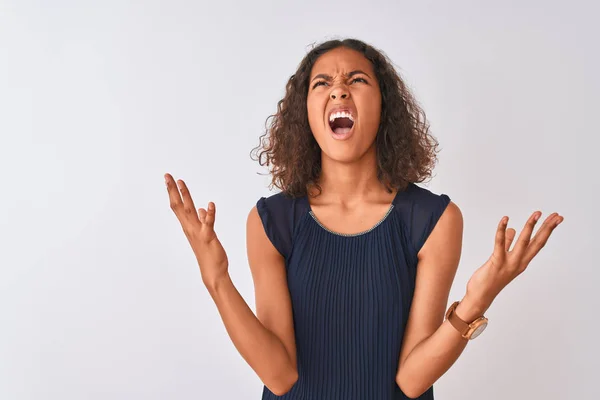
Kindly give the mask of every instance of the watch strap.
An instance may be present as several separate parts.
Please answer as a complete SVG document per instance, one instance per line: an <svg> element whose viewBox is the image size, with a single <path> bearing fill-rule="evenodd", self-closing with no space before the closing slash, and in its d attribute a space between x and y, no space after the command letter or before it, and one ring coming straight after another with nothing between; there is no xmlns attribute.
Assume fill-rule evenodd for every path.
<svg viewBox="0 0 600 400"><path fill-rule="evenodd" d="M458 317L455 312L456 308L460 302L456 301L448 309L446 314L446 318L463 337L468 333L470 327L469 324Z"/></svg>

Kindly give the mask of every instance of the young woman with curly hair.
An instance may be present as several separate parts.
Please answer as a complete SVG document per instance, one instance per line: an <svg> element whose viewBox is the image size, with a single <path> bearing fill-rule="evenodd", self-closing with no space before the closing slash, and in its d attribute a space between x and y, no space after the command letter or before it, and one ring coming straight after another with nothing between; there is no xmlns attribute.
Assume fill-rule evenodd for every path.
<svg viewBox="0 0 600 400"><path fill-rule="evenodd" d="M512 249L515 229L507 229L508 216L501 219L497 228L493 253L469 280L464 297L448 307L449 294L461 256L463 225L461 211L446 194L438 195L415 184L430 178L436 159L437 142L429 133L425 115L383 52L356 39L327 41L309 51L287 83L286 91L256 152L259 163L270 167L272 182L281 192L259 200L247 218L247 252L255 287L256 316L234 287L228 272L227 256L214 231L215 204L196 210L185 183L165 174L171 204L198 259L202 278L238 351L265 384L262 399L433 399L433 383L454 364L470 339L475 339L488 324L484 314L500 291L525 269L563 218L555 212L548 217L532 239L533 229L542 212L534 211Z"/></svg>

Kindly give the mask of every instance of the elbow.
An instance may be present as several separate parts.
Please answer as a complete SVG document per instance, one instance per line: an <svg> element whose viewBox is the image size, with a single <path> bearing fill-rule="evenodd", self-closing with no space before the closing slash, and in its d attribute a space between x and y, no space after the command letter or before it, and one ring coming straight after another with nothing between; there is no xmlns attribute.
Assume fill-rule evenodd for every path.
<svg viewBox="0 0 600 400"><path fill-rule="evenodd" d="M273 379L267 384L265 384L270 391L277 396L282 396L288 393L296 383L298 379L298 373L296 369L294 369L288 373L279 376Z"/></svg>
<svg viewBox="0 0 600 400"><path fill-rule="evenodd" d="M409 393L403 392L406 396L407 398L412 399L417 399L425 392L421 392L417 391L413 393Z"/></svg>
<svg viewBox="0 0 600 400"><path fill-rule="evenodd" d="M428 388L421 388L414 384L410 384L408 383L398 375L396 379L396 383L404 394L406 396L410 399L417 399L426 392Z"/></svg>

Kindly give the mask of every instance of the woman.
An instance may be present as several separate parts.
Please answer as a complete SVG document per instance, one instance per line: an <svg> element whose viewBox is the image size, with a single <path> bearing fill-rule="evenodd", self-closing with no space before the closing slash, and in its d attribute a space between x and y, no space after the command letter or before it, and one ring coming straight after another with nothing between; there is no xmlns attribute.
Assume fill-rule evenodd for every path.
<svg viewBox="0 0 600 400"><path fill-rule="evenodd" d="M554 213L548 216L534 237L530 237L541 212L533 212L511 251L515 230L507 228L508 217L502 217L497 229L493 254L469 279L464 297L447 308L449 293L461 255L463 220L459 207L444 194L438 195L416 185L432 175L437 142L429 133L424 114L388 60L381 52L358 40L328 41L310 51L288 82L285 95L266 133L270 136L258 148L260 165L270 165L274 183L282 192L259 200L247 217L247 252L255 287L256 317L230 281L226 254L214 231L215 206L212 202L197 211L184 182L165 174L172 209L179 219L199 263L202 278L215 303L235 347L264 383L263 399L433 399L432 384L452 366L470 340L478 336L488 323L484 314L500 291L526 268L564 217Z"/></svg>

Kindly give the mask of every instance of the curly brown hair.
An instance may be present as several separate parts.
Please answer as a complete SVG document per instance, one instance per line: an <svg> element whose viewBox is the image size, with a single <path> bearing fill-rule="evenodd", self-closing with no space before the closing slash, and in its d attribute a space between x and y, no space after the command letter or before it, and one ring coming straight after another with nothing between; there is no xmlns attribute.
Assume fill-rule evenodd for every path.
<svg viewBox="0 0 600 400"><path fill-rule="evenodd" d="M307 104L310 74L317 59L326 52L341 47L345 47L359 52L372 63L380 87L382 102L380 123L376 138L377 166L377 177L391 193L393 188L404 190L409 183L423 182L430 177L437 160L438 141L429 133L429 124L426 119L425 114L387 56L380 50L357 39L348 38L343 40L331 40L314 47L304 58L299 65L297 70L288 80L284 97L277 103L277 113L268 117L266 121L266 132L259 138L260 144L251 151L251 158L263 166L269 167L272 178L269 188L276 186L288 196L299 197L308 194L308 186L314 186L320 192L319 180L321 169L321 150L309 127Z"/></svg>

